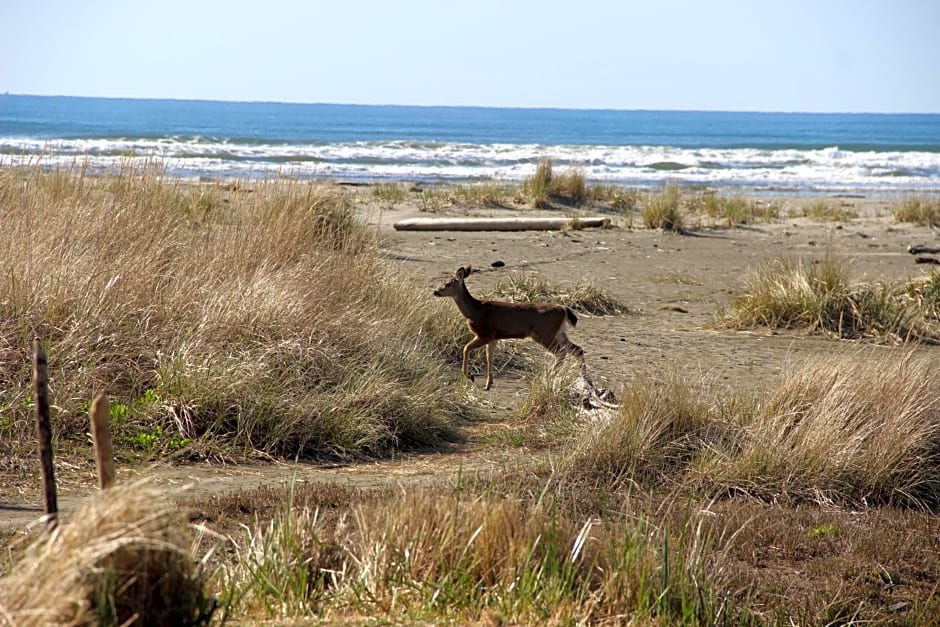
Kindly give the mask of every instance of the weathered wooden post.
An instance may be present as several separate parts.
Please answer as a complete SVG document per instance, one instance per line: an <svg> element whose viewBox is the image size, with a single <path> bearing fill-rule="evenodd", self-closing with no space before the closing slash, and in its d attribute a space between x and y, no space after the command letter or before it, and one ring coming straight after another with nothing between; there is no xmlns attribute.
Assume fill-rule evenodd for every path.
<svg viewBox="0 0 940 627"><path fill-rule="evenodd" d="M55 527L57 523L57 492L54 471L51 422L49 412L47 368L48 364L47 357L42 348L40 340L37 336L34 340L34 378L37 425L41 471L43 482L44 505L47 518L47 524L51 527Z"/></svg>
<svg viewBox="0 0 940 627"><path fill-rule="evenodd" d="M95 450L100 489L104 490L112 486L115 481L115 471L109 422L109 405L107 396L101 392L95 398L91 406L90 415L92 434Z"/></svg>

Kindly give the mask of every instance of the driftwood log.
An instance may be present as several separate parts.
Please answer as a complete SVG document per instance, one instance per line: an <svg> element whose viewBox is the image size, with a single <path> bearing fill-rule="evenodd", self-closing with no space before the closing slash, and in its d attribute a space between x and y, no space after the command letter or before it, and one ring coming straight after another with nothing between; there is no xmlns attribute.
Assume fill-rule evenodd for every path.
<svg viewBox="0 0 940 627"><path fill-rule="evenodd" d="M504 217L506 218L412 218L399 221L394 224L394 229L402 231L506 231L551 230L589 228L602 228L610 226L610 218L602 217L570 218L551 217L531 218Z"/></svg>
<svg viewBox="0 0 940 627"><path fill-rule="evenodd" d="M923 245L912 245L908 247L908 253L913 255L926 254L935 254L940 253L940 247L934 247Z"/></svg>
<svg viewBox="0 0 940 627"><path fill-rule="evenodd" d="M907 252L912 255L922 255L915 257L915 264L925 264L940 265L940 260L933 257L921 256L940 253L940 247L935 247L923 245L912 245L908 247Z"/></svg>

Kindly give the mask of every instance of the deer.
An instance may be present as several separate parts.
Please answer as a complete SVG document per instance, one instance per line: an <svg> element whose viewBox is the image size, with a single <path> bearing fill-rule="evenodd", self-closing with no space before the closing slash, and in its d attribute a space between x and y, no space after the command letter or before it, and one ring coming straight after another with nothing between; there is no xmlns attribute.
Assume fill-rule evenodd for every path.
<svg viewBox="0 0 940 627"><path fill-rule="evenodd" d="M460 312L467 320L468 328L474 337L464 346L461 374L472 381L476 380L468 370L468 354L474 350L486 346L486 383L484 389L489 390L493 384L492 367L493 354L498 340L530 338L555 355L555 370L559 368L567 355L572 354L580 361L582 373L585 367L583 349L569 340L564 329L566 323L574 327L578 320L574 312L566 306L550 303L516 303L480 300L471 295L464 281L472 272L472 265L457 268L454 276L434 291L433 296L453 298Z"/></svg>

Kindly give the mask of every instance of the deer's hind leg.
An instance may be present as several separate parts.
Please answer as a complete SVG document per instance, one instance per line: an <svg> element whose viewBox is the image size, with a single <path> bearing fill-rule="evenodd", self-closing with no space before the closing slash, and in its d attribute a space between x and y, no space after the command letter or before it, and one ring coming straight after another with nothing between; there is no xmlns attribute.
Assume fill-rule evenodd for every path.
<svg viewBox="0 0 940 627"><path fill-rule="evenodd" d="M585 367L584 352L582 348L570 341L564 331L560 331L555 337L546 347L550 352L554 354L556 359L554 369L556 373L559 370L566 357L570 354L576 357L579 360L582 373Z"/></svg>

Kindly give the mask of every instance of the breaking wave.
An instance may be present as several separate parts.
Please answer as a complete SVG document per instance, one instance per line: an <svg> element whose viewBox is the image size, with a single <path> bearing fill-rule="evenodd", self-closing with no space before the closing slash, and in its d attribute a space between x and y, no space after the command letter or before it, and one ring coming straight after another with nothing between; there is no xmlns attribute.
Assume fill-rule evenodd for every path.
<svg viewBox="0 0 940 627"><path fill-rule="evenodd" d="M0 163L7 165L40 164L45 167L69 167L79 162L92 171L106 171L134 163L159 162L170 175L205 179L254 178L285 176L364 182L390 180L439 181L469 181L483 179L518 181L532 174L540 158L551 157L556 167L581 169L590 182L643 186L656 185L670 179L693 185L740 187L747 190L850 191L908 192L940 189L940 152L901 150L852 150L833 147L808 149L716 148L687 148L663 146L561 145L416 141L283 142L176 135L159 137L113 137L43 140L13 137L0 139Z"/></svg>

